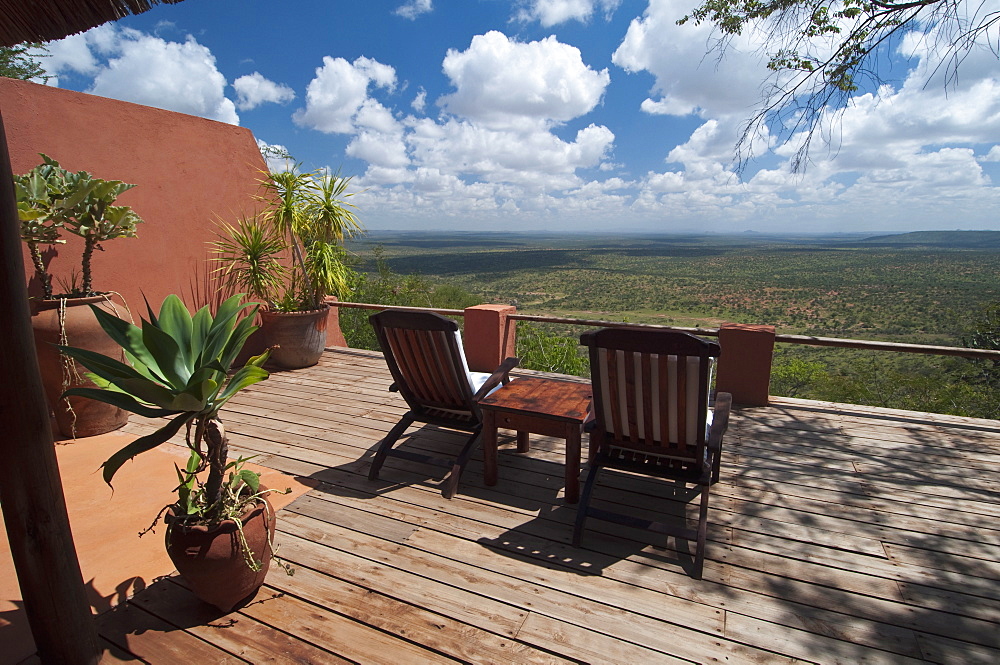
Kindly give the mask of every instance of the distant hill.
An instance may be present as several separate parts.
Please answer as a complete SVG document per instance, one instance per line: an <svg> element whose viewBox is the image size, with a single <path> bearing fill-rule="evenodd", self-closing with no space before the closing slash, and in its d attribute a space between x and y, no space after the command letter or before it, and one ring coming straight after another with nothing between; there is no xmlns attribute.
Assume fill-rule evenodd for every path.
<svg viewBox="0 0 1000 665"><path fill-rule="evenodd" d="M1000 231L921 231L900 234L876 236L861 240L859 244L871 246L920 246L965 249L1000 249Z"/></svg>

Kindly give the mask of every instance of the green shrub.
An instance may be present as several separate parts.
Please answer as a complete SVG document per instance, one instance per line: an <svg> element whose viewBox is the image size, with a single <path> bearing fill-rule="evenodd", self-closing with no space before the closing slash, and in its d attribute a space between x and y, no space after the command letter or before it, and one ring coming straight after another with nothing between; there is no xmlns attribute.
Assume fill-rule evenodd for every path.
<svg viewBox="0 0 1000 665"><path fill-rule="evenodd" d="M391 270L379 246L373 250L374 272L354 272L350 288L354 302L394 306L425 307L439 309L462 309L483 303L481 299L452 284L435 285L419 275L400 275ZM372 327L367 319L374 311L366 309L341 307L340 312L340 326L349 347L363 349L378 350L379 346Z"/></svg>
<svg viewBox="0 0 1000 665"><path fill-rule="evenodd" d="M527 369L586 377L590 375L589 361L577 338L561 335L542 325L520 322L517 329L517 354L521 361L520 366Z"/></svg>

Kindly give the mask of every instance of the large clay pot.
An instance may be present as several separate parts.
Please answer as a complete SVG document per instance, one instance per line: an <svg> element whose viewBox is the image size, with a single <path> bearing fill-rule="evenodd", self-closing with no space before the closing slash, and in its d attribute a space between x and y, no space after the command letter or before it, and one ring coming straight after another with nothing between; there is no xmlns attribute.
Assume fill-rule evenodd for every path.
<svg viewBox="0 0 1000 665"><path fill-rule="evenodd" d="M100 326L88 305L94 304L112 313L117 314L105 296L95 297L32 301L32 323L39 365L49 407L55 416L58 430L62 436L75 438L93 436L118 429L125 425L129 414L123 409L83 397L59 398L65 389L76 387L96 387L85 375L86 369L74 361L63 358L54 345L61 344L82 348L100 353L125 362L122 348L108 336Z"/></svg>
<svg viewBox="0 0 1000 665"><path fill-rule="evenodd" d="M227 613L253 596L264 582L271 560L270 533L273 539L275 527L275 517L273 509L265 498L248 508L241 517L243 533L254 560L261 563L260 570L255 571L249 567L245 558L235 521L227 520L210 529L205 526L187 526L177 520L171 508L164 514L167 524L166 547L171 560L194 594L204 601Z"/></svg>
<svg viewBox="0 0 1000 665"><path fill-rule="evenodd" d="M321 309L302 312L261 312L262 322L261 329L268 347L274 347L271 353L270 362L284 369L296 369L316 365L326 346L326 334L329 311L329 305L324 305Z"/></svg>

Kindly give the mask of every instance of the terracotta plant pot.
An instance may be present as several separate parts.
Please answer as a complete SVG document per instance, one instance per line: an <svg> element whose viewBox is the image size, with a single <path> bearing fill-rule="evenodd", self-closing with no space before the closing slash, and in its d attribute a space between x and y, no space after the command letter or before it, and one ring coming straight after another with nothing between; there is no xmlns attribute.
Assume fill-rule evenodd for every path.
<svg viewBox="0 0 1000 665"><path fill-rule="evenodd" d="M263 583L270 564L272 551L268 536L275 531L275 517L273 509L265 498L262 502L249 507L241 517L244 536L254 559L261 563L261 569L255 572L247 565L235 521L227 520L210 529L204 526L187 526L179 522L169 507L164 517L168 525L166 537L167 552L176 568L197 597L227 613L254 595Z"/></svg>
<svg viewBox="0 0 1000 665"><path fill-rule="evenodd" d="M115 406L77 396L61 399L62 391L75 387L96 387L84 375L85 369L74 361L64 360L54 345L61 344L78 347L97 352L124 362L123 350L101 328L88 305L95 304L112 313L116 313L104 295L85 298L65 299L65 308L61 309L60 300L48 300L32 301L32 324L40 369L49 407L55 416L58 430L62 436L76 438L93 436L121 428L128 421L128 412Z"/></svg>
<svg viewBox="0 0 1000 665"><path fill-rule="evenodd" d="M285 369L296 369L316 365L325 348L329 306L325 304L321 309L302 312L261 312L262 322L261 328L267 347L277 347L272 350L269 362Z"/></svg>

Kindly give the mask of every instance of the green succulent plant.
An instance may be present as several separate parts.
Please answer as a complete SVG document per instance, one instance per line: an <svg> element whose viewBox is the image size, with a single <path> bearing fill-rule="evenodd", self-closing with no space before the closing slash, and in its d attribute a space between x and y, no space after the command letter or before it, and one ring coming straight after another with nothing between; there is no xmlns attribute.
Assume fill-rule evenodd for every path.
<svg viewBox="0 0 1000 665"><path fill-rule="evenodd" d="M64 230L85 239L81 267L81 285L67 295L74 297L95 295L93 289L91 263L94 251L101 248L101 243L115 238L136 236L136 226L143 221L130 207L112 205L121 194L136 186L121 181L96 178L86 171L71 172L61 167L58 162L42 153L43 162L24 175L13 177L22 239L26 242L36 274L42 285L44 298L53 298L51 278L43 261L40 245L63 244L60 231Z"/></svg>
<svg viewBox="0 0 1000 665"><path fill-rule="evenodd" d="M250 335L257 329L253 324L257 304L242 303L242 294L225 299L213 316L206 305L192 316L176 294L165 299L157 316L149 307L149 319L136 326L91 305L91 309L104 331L123 348L128 364L98 353L74 347L60 346L60 350L83 365L98 388L74 388L63 393L91 398L149 418L170 418L161 428L128 444L102 464L104 480L110 485L117 471L130 459L169 440L184 427L191 454L186 469L177 469L180 482L175 513L210 524L238 515L247 501L255 498L259 490L259 475L242 468L242 460L228 462L228 439L219 415L220 409L241 390L270 376L262 367L270 352L251 358L244 366L229 375L229 370ZM203 484L198 475L207 469L207 478Z"/></svg>

